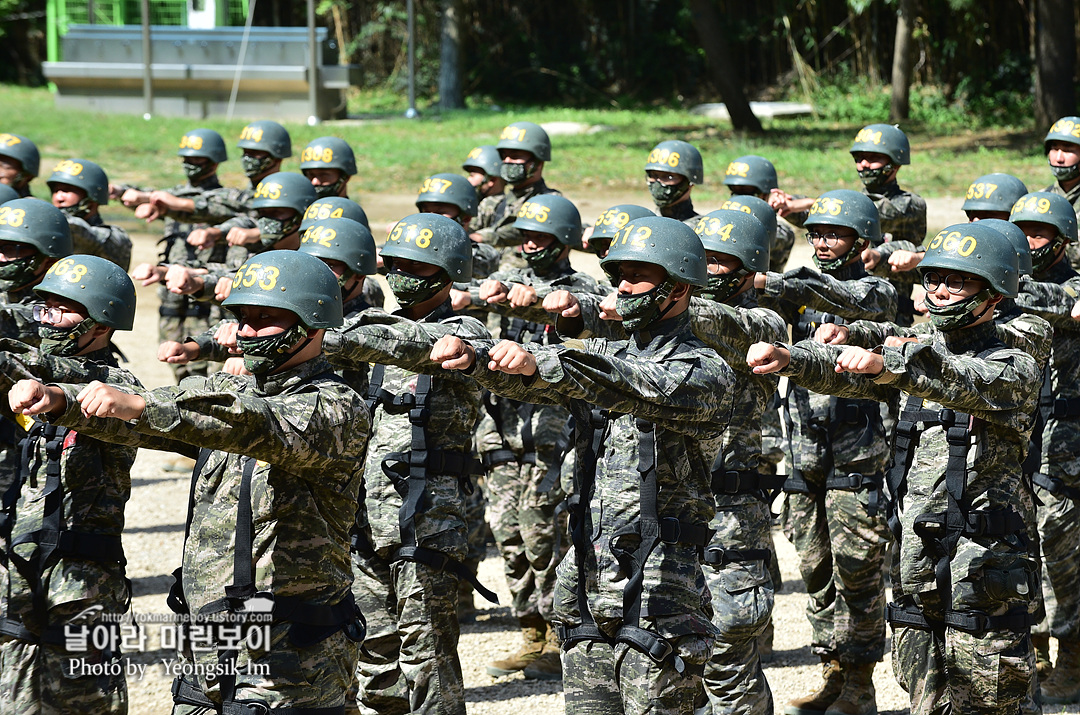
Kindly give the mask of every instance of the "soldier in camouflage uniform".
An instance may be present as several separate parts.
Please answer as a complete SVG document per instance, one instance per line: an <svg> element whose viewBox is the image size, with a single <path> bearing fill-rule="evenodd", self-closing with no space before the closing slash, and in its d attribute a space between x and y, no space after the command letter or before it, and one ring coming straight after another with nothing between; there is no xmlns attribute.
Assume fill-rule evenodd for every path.
<svg viewBox="0 0 1080 715"><path fill-rule="evenodd" d="M1077 554L1080 548L1080 458L1080 324L1069 316L1080 295L1080 276L1066 258L1066 247L1077 240L1077 222L1074 210L1066 198L1047 192L1034 192L1021 197L1013 207L1010 220L1024 231L1032 252L1032 277L1023 283L1015 303L1022 310L1047 319L1054 329L1050 360L1045 369L1039 403L1039 416L1028 466L1039 502L1037 513L1043 572L1042 585L1047 617L1034 629L1033 639L1047 661L1051 634L1058 640L1058 657L1052 673L1041 681L1042 703L1056 704L1080 701L1080 565Z"/></svg>
<svg viewBox="0 0 1080 715"><path fill-rule="evenodd" d="M0 582L0 713L77 712L91 714L127 712L127 690L120 657L118 621L128 610L131 595L121 540L125 506L131 492L130 471L137 449L117 446L54 424L51 417L33 421L21 411L37 414L44 381L65 380L86 370L119 385L135 387L140 384L130 372L119 368L110 342L114 330L131 330L135 313L135 289L129 277L116 265L95 256L73 255L56 262L35 289L44 302L34 306L42 337L39 350L9 340L0 353L0 387L9 397L11 407L3 410L6 419L17 419L26 429L20 478L5 496L0 540L4 545L2 578ZM94 667L108 669L100 675L89 672Z"/></svg>
<svg viewBox="0 0 1080 715"><path fill-rule="evenodd" d="M209 261L223 261L226 246L214 243L208 248L198 248L185 241L196 224L175 217L182 214L160 208L161 196L155 204L153 192L130 187L124 189L120 198L123 204L135 211L136 216L150 221L159 218L165 218L163 245L158 264L141 264L132 271L132 277L145 286L163 282L169 266L173 264L197 266ZM168 196L192 201L206 194L222 190L217 174L218 165L227 159L224 142L218 133L208 129L197 129L184 134L177 153L182 159L187 183L174 187L167 192ZM163 285L159 285L159 342L183 341L186 336L199 334L209 328L211 321L211 307L209 303L200 303L187 296L172 293ZM208 364L205 360L183 364L171 364L177 383L189 374L206 375Z"/></svg>
<svg viewBox="0 0 1080 715"><path fill-rule="evenodd" d="M513 123L504 128L496 147L502 160L499 174L510 187L504 193L490 196L481 201L476 218L471 225L471 240L492 245L502 250L506 268L520 268L524 265L515 249L523 242L523 236L513 225L524 202L537 195L561 192L547 186L542 175L545 164L551 160L551 144L548 135L539 125L523 121Z"/></svg>
<svg viewBox="0 0 1080 715"><path fill-rule="evenodd" d="M813 629L812 651L827 665L826 674L841 673L840 677L828 677L820 689L789 702L784 711L790 715L810 715L827 711L836 715L867 715L877 710L871 672L884 656L885 612L884 566L889 538L884 512L883 473L890 453L879 404L869 400L846 400L813 393L804 387L790 385L784 403L792 469L784 488L787 494L781 518L784 530L800 556L800 570L808 592L807 613ZM875 206L866 196L854 191L838 190L825 193L811 206L807 238L815 250L814 260L821 271L799 267L784 274L760 273L755 280L761 296L776 301L775 308L791 325L794 338L807 339L820 323L859 319L886 320L896 315L896 291L886 280L866 274L859 254L877 239L880 231Z"/></svg>
<svg viewBox="0 0 1080 715"><path fill-rule="evenodd" d="M522 630L525 645L513 655L488 663L487 673L499 677L523 670L526 678L558 679L561 675L558 643L552 623L552 598L558 561L556 508L564 499L561 470L571 444L570 412L558 405L540 407L489 394L485 405L487 415L478 430L477 445L486 469L486 486L489 503L488 518L501 555L512 598L511 609ZM551 194L533 197L522 206L514 226L526 236L521 251L528 268L496 272L485 282L473 281L471 304L501 316L500 336L523 344L548 345L561 343L550 324L554 319L543 307L543 299L553 291L564 290L602 295L608 293L588 274L573 269L568 261L571 248L581 248L582 221L575 205L562 196Z"/></svg>
<svg viewBox="0 0 1080 715"><path fill-rule="evenodd" d="M17 197L26 198L31 196L30 183L38 174L40 166L40 154L35 144L25 136L5 132L0 134L0 184L9 186L16 192Z"/></svg>
<svg viewBox="0 0 1080 715"><path fill-rule="evenodd" d="M320 345L326 330L342 324L340 288L332 271L319 259L293 251L269 251L237 272L234 288L223 305L237 314L241 323L237 338L250 378L221 373L187 378L182 386L143 390L102 385L63 385L46 389L42 411L60 411L50 420L103 440L199 455L189 501L183 566L170 597L170 606L211 623L211 650L184 651L193 673L174 682L174 713L287 711L331 714L342 713L344 694L351 681L363 628L350 591L349 531L354 518L370 424L362 398L332 372ZM265 630L257 626L238 639L214 624L245 622L243 614L265 609L272 606L268 641L251 635Z"/></svg>
<svg viewBox="0 0 1080 715"><path fill-rule="evenodd" d="M109 184L106 174L99 165L84 159L67 159L57 164L47 182L52 194L52 204L64 212L68 219L75 251L84 254L101 256L115 263L127 272L129 267L132 247L131 239L123 228L105 224L99 213L99 207L106 205L109 199Z"/></svg>
<svg viewBox="0 0 1080 715"><path fill-rule="evenodd" d="M778 189L777 173L773 164L766 158L754 155L748 155L737 158L729 163L725 173L724 184L728 186L734 197L751 196L767 201L772 192ZM773 222L776 226L771 246L769 271L783 272L789 259L795 238L794 228L786 221L780 220L774 215Z"/></svg>
<svg viewBox="0 0 1080 715"><path fill-rule="evenodd" d="M658 216L629 221L616 235L602 267L619 286L618 308L632 337L629 341L588 340L570 345L535 346L503 341L493 347L447 338L436 345L431 357L448 368L467 370L492 391L514 399L568 406L576 419L575 501L571 509L574 547L558 568L554 607L563 646L564 684L567 712L689 713L701 688L701 674L718 631L709 619L705 583L699 556L711 533L707 526L714 514L710 482L711 466L732 411L733 373L718 355L691 334L689 305L692 287L707 287L706 260L700 240L684 223Z"/></svg>
<svg viewBox="0 0 1080 715"><path fill-rule="evenodd" d="M501 175L502 160L497 148L492 145L483 145L472 148L461 168L466 171L468 181L475 189L478 203L491 196L503 196L507 182Z"/></svg>
<svg viewBox="0 0 1080 715"><path fill-rule="evenodd" d="M3 292L3 301L0 305L0 337L9 338L34 345L38 344L38 322L32 317L33 306L42 300L32 291L44 278L49 268L72 251L70 230L65 215L46 202L31 198L13 200L0 207L0 288ZM16 478L19 465L18 441L25 436L25 429L4 415L0 420L0 494L4 493Z"/></svg>
<svg viewBox="0 0 1080 715"><path fill-rule="evenodd" d="M446 173L434 175L426 179L419 188L415 204L419 212L439 214L456 221L468 232L473 218L477 215L477 200L475 190L468 180L458 175ZM473 279L486 277L498 269L502 255L498 248L489 244L473 241ZM459 289L465 289L463 284Z"/></svg>
<svg viewBox="0 0 1080 715"><path fill-rule="evenodd" d="M328 136L314 139L306 146L301 155L300 171L311 181L318 198L348 197L348 182L357 172L354 153L348 143L337 137Z"/></svg>
<svg viewBox="0 0 1080 715"><path fill-rule="evenodd" d="M1044 152L1055 180L1052 184L1042 190L1059 195L1067 199L1076 211L1080 212L1080 116L1067 116L1059 119L1052 125L1044 139ZM1069 260L1073 267L1080 269L1080 246L1072 242L1066 249Z"/></svg>
<svg viewBox="0 0 1080 715"><path fill-rule="evenodd" d="M454 221L434 214L414 214L396 224L382 250L388 280L401 309L393 315L368 310L355 325L329 336L327 346L333 363L343 367L374 362L367 399L373 414L373 430L367 458L365 491L357 511L353 556L354 592L368 620L368 632L357 670L359 689L356 705L361 713L465 713L461 667L457 652L459 629L456 617L457 578L475 579L460 563L467 551L463 487L477 468L471 440L480 409L480 387L469 378L445 375L426 359L432 343L446 333L472 338L489 336L482 324L472 318L454 315L448 300L452 282L470 279L471 251L465 231Z"/></svg>
<svg viewBox="0 0 1080 715"><path fill-rule="evenodd" d="M659 215L679 220L694 228L700 215L693 207L691 196L693 186L702 184L704 175L703 162L699 151L689 143L679 140L667 140L659 143L649 153L645 167L648 188Z"/></svg>
<svg viewBox="0 0 1080 715"><path fill-rule="evenodd" d="M300 227L301 236L315 221L330 218L346 218L357 222L370 231L370 226L368 218L363 208L356 202L344 197L330 197L323 199L316 199L305 211ZM383 308L385 302L385 296L379 283L375 280L364 280L363 285L364 300L373 307Z"/></svg>
<svg viewBox="0 0 1080 715"><path fill-rule="evenodd" d="M893 659L896 678L910 696L914 715L948 712L1010 714L1038 709L1029 699L1034 673L1034 656L1028 632L1037 605L1038 569L1030 550L1035 531L1033 495L1023 481L1021 464L1038 399L1039 370L1035 359L1023 350L1008 347L998 339L992 308L1001 296L1017 295L1017 255L1006 236L980 223L950 225L930 241L920 266L934 330L915 341L870 350L805 341L793 346L757 344L747 356L757 372L778 372L809 388L853 398L887 401L905 397L888 483L897 501L889 521L899 536L899 579L893 585L896 603L890 605L889 618L893 626Z"/></svg>

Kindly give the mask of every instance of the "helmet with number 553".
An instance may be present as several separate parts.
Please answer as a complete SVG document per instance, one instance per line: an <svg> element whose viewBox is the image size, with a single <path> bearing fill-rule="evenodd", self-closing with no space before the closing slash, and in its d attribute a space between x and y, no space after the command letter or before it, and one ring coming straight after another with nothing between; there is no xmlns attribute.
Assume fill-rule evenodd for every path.
<svg viewBox="0 0 1080 715"><path fill-rule="evenodd" d="M297 315L301 323L310 329L336 328L343 324L342 298L337 278L328 266L318 258L305 252L286 250L272 250L251 256L237 271L231 292L221 305L238 315L240 306L264 306L285 309Z"/></svg>

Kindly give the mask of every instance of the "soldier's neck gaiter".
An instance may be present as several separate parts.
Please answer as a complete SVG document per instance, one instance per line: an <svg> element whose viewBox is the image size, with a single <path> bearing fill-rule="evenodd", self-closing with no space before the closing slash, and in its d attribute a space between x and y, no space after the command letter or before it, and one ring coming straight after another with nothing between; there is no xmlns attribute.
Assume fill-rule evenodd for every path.
<svg viewBox="0 0 1080 715"><path fill-rule="evenodd" d="M52 355L67 357L73 356L80 352L81 348L78 342L79 338L93 328L96 323L93 319L88 317L76 325L67 328L63 328L43 323L38 324L38 334L40 338L40 348L41 352Z"/></svg>
<svg viewBox="0 0 1080 715"><path fill-rule="evenodd" d="M663 283L646 292L638 294L619 294L616 299L616 310L623 319L623 328L631 334L647 327L656 321L662 319L667 310L661 311L660 306L669 297L675 286L673 282L666 279Z"/></svg>
<svg viewBox="0 0 1080 715"><path fill-rule="evenodd" d="M992 297L992 291L988 288L961 301L947 305L939 305L933 302L932 294L927 293L925 300L931 322L940 330L947 331L957 330L969 326L984 315L992 307L988 301ZM985 308L977 314L973 311L984 301L987 301Z"/></svg>
<svg viewBox="0 0 1080 715"><path fill-rule="evenodd" d="M237 346L242 351L245 369L256 375L267 374L284 364L297 352L305 347L310 338L301 343L299 342L307 336L308 329L299 322L289 329L277 334L259 337L245 337L237 335Z"/></svg>

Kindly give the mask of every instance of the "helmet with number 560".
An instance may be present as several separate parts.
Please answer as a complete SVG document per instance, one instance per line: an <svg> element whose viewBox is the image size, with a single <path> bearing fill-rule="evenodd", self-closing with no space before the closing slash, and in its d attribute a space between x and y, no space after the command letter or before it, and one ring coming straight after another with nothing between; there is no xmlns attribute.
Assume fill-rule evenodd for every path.
<svg viewBox="0 0 1080 715"><path fill-rule="evenodd" d="M607 256L601 262L602 268L615 285L619 279L619 264L625 261L648 263L659 266L666 271L671 281L701 287L707 287L707 268L705 250L701 240L695 232L683 222L666 217L652 216L629 221L613 237Z"/></svg>
<svg viewBox="0 0 1080 715"><path fill-rule="evenodd" d="M928 242L925 254L918 267L921 273L936 270L955 270L976 275L987 281L993 291L1006 297L1016 297L1018 290L1019 259L1011 241L1000 231L981 222L957 224L946 227Z"/></svg>
<svg viewBox="0 0 1080 715"><path fill-rule="evenodd" d="M384 263L388 269L393 270L394 259L398 258L411 260L437 266L445 270L451 279L456 282L469 281L472 276L472 248L471 241L460 224L442 215L429 213L418 213L407 217L398 222L389 234L381 252Z"/></svg>
<svg viewBox="0 0 1080 715"><path fill-rule="evenodd" d="M121 330L132 330L136 309L136 294L133 282L124 270L111 261L96 256L78 254L67 256L51 266L42 280L33 290L40 295L54 295L74 301L84 306L90 318L99 324Z"/></svg>
<svg viewBox="0 0 1080 715"><path fill-rule="evenodd" d="M285 309L297 315L301 323L310 329L336 328L343 324L341 291L336 276L322 260L305 252L288 250L273 250L253 255L238 269L229 295L221 305L238 315L240 306L264 306Z"/></svg>

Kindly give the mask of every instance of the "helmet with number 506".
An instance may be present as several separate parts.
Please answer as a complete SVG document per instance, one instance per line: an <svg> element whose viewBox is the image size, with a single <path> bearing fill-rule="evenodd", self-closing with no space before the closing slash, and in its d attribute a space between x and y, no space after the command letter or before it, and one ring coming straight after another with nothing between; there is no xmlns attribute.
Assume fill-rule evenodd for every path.
<svg viewBox="0 0 1080 715"><path fill-rule="evenodd" d="M272 250L251 256L237 271L230 294L221 305L238 315L240 306L263 306L285 309L297 315L301 323L310 329L334 328L343 325L342 299L337 277L322 260L305 252L288 250Z"/></svg>
<svg viewBox="0 0 1080 715"><path fill-rule="evenodd" d="M42 280L33 290L40 295L54 295L74 301L84 306L90 318L102 325L122 330L132 330L136 308L136 294L133 282L124 270L111 261L95 256L78 254L65 257L51 266Z"/></svg>
<svg viewBox="0 0 1080 715"><path fill-rule="evenodd" d="M460 224L439 214L419 213L404 218L395 225L382 248L381 255L388 269L393 270L394 259L401 258L437 266L445 270L451 279L456 282L469 281L472 276L472 248L471 241Z"/></svg>

